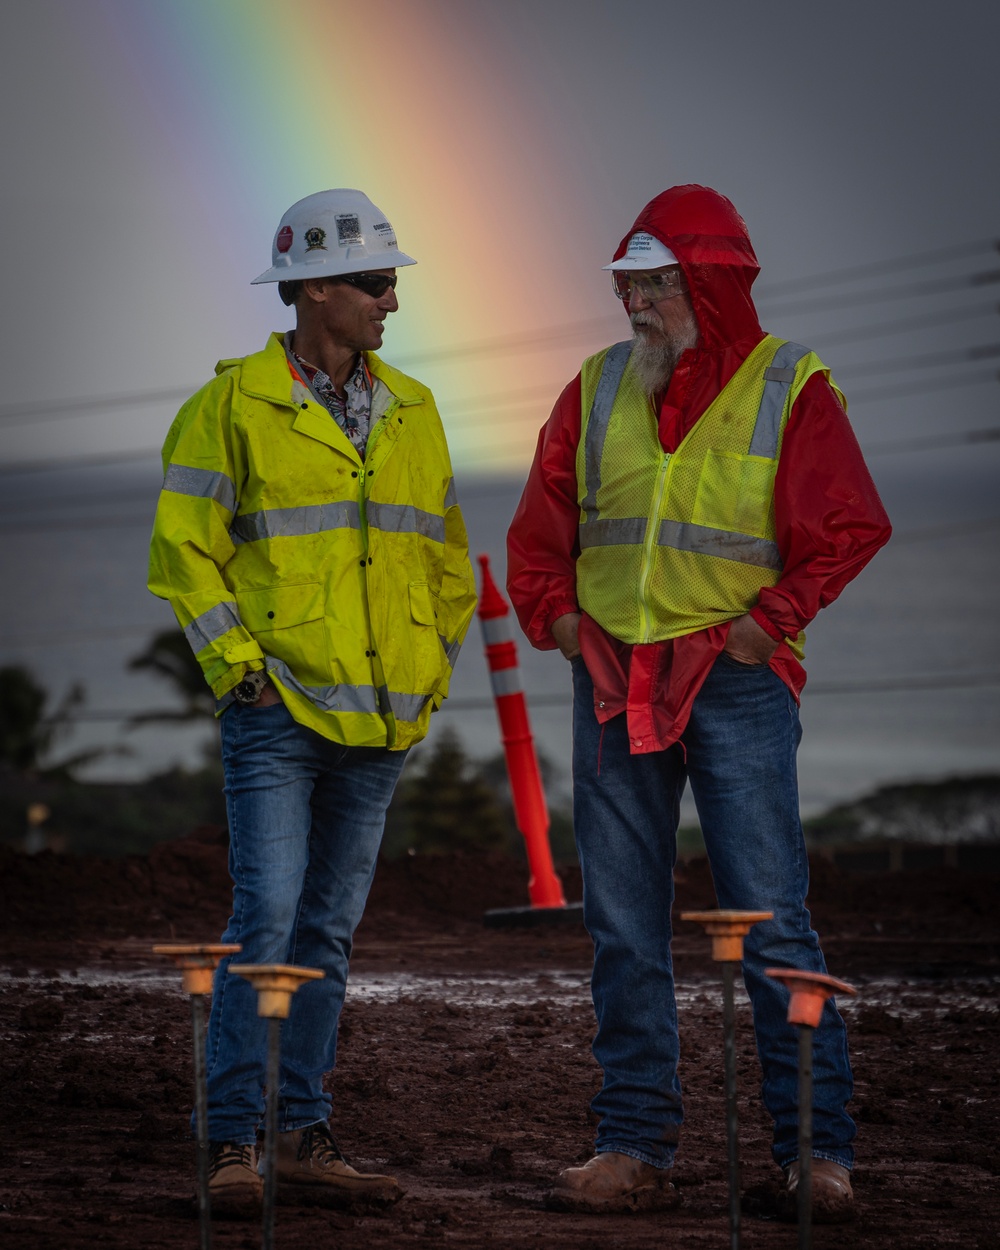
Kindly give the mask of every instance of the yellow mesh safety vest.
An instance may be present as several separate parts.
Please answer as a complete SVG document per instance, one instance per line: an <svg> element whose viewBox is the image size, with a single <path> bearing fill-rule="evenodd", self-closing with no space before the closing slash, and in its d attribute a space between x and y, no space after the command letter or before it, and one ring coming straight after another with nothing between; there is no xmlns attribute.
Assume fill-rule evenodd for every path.
<svg viewBox="0 0 1000 1250"><path fill-rule="evenodd" d="M576 569L579 606L612 636L630 644L649 643L688 634L741 616L757 603L760 589L778 582L782 565L776 541L773 489L785 425L797 395L813 372L830 373L814 353L799 345L767 335L753 351L673 453L665 453L659 440L656 413L629 363L631 342L620 343L586 360L582 370L582 431L577 457L580 555ZM803 657L804 633L788 641L795 655Z"/></svg>

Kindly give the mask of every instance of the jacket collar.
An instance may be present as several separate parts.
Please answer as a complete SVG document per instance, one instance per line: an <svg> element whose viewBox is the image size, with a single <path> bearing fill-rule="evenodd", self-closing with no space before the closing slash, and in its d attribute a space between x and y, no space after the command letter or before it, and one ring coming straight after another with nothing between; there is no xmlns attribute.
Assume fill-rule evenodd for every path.
<svg viewBox="0 0 1000 1250"><path fill-rule="evenodd" d="M220 361L215 370L219 374L236 363L241 363L239 388L246 394L290 407L299 407L299 402L292 395L293 379L288 367L283 332L273 332L263 350L246 357L241 362ZM371 374L404 406L422 402L426 395L418 383L383 362L375 353L365 352L365 360Z"/></svg>

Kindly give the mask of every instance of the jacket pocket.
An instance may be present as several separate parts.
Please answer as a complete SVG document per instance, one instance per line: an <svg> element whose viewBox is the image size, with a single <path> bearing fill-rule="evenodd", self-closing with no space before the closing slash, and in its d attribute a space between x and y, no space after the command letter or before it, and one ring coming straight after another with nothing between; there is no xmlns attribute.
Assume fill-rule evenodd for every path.
<svg viewBox="0 0 1000 1250"><path fill-rule="evenodd" d="M767 534L778 460L762 457L709 449L706 453L699 478L692 520L700 525L762 537Z"/></svg>
<svg viewBox="0 0 1000 1250"><path fill-rule="evenodd" d="M408 590L410 626L408 632L410 636L406 655L401 657L408 693L427 693L436 689L446 667L446 660L439 636L436 608L436 598L428 582L409 582Z"/></svg>
<svg viewBox="0 0 1000 1250"><path fill-rule="evenodd" d="M429 584L425 582L411 582L408 586L411 618L417 624L432 626L436 626L436 616L433 595Z"/></svg>
<svg viewBox="0 0 1000 1250"><path fill-rule="evenodd" d="M324 608L324 589L320 583L305 583L295 585L236 591L236 600L244 626L255 638L266 655L284 661L299 680L307 685L330 681L330 664Z"/></svg>

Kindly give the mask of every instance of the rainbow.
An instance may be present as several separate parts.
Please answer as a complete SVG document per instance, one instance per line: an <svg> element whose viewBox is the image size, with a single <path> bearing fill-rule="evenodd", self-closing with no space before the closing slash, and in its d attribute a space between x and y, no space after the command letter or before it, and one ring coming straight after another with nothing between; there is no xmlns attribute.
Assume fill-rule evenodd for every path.
<svg viewBox="0 0 1000 1250"><path fill-rule="evenodd" d="M88 33L119 41L122 62L133 68L133 87L163 119L164 156L179 177L198 184L207 222L224 221L228 262L250 276L267 266L272 233L281 214L292 201L326 186L359 186L389 215L403 248L421 263L400 275L400 311L387 326L385 357L433 386L446 425L456 469L523 472L551 404L587 354L628 330L598 271L617 240L599 240L597 225L587 220L586 170L567 175L557 153L547 150L532 101L504 76L505 58L482 43L490 22L476 6L395 0L365 6L334 0L174 0L168 3L120 4L86 6ZM581 265L579 238L589 238L594 253Z"/></svg>

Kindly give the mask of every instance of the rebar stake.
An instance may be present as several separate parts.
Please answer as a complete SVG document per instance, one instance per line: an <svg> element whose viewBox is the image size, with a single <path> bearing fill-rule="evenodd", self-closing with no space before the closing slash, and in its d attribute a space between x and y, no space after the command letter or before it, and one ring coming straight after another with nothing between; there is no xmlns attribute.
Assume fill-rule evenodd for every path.
<svg viewBox="0 0 1000 1250"><path fill-rule="evenodd" d="M725 910L713 910L701 912L683 912L680 919L701 924L712 939L712 959L722 964L723 990L724 1057L730 1227L730 1250L739 1250L741 1221L736 1070L734 981L736 967L743 959L743 939L753 925L772 918L774 913Z"/></svg>
<svg viewBox="0 0 1000 1250"><path fill-rule="evenodd" d="M292 996L305 981L323 979L325 974L322 970L288 965L230 965L229 972L249 980L258 994L257 1015L268 1019L268 1048L266 1078L266 1097L262 1250L273 1250L274 1214L276 1191L276 1166L278 1091L280 1067L280 1022L289 1016Z"/></svg>
<svg viewBox="0 0 1000 1250"><path fill-rule="evenodd" d="M153 947L153 953L170 958L181 971L183 989L190 996L193 1040L193 1067L195 1092L197 1195L200 1231L200 1250L211 1250L211 1224L208 1176L207 1097L205 1067L205 1002L211 995L214 970L223 957L237 953L242 949L240 945L220 944L160 944Z"/></svg>
<svg viewBox="0 0 1000 1250"><path fill-rule="evenodd" d="M813 1031L819 1024L826 1000L838 992L853 996L858 992L852 985L825 974L788 969L771 968L766 970L766 975L784 984L790 993L787 1021L799 1027L799 1075L798 1098L799 1140L799 1177L797 1191L797 1207L799 1234L799 1250L811 1250L812 1203Z"/></svg>

